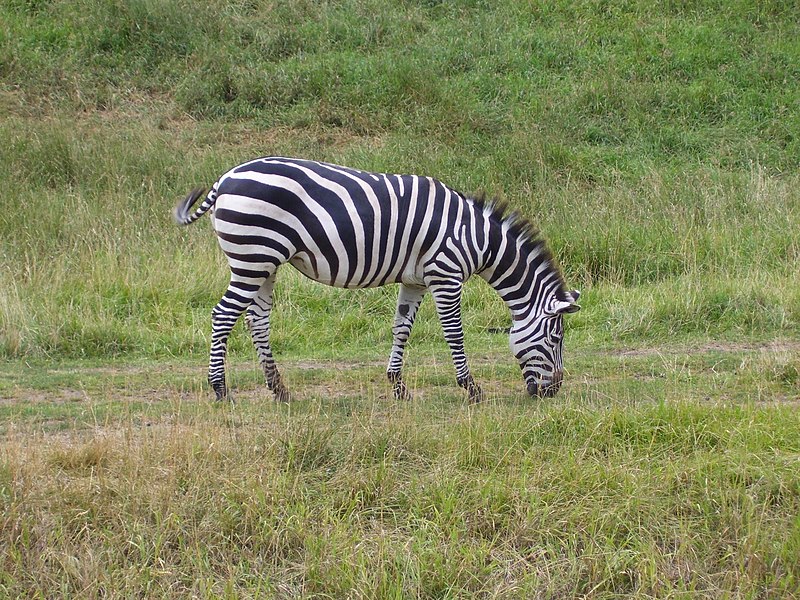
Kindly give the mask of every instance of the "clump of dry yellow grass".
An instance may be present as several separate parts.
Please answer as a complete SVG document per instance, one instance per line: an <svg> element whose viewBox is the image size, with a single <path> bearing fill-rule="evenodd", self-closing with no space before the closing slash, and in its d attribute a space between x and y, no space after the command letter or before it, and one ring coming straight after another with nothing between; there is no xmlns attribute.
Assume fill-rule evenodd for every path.
<svg viewBox="0 0 800 600"><path fill-rule="evenodd" d="M517 373L485 365L477 369L497 392L488 404L472 408L447 381L445 367L415 366L416 403L397 405L379 383L363 387L380 369L352 365L346 370L288 365L299 400L288 406L273 403L255 377L255 366L238 365L238 404L213 405L203 390L189 391L156 364L131 371L114 386L91 380L91 370L71 369L68 376L87 382L83 400L64 396L64 388L47 391L46 380L15 378L19 400L4 399L5 438L0 447L0 500L2 504L0 587L10 597L64 596L365 597L605 597L609 594L670 597L683 592L721 598L731 593L788 596L800 592L796 556L800 548L797 413L790 399L792 360L778 347L685 350L667 348L599 360L582 353L560 399L537 403L515 394ZM750 382L762 380L761 403L747 401ZM25 392L27 385L45 386L41 392ZM784 365L775 371L772 356Z"/></svg>

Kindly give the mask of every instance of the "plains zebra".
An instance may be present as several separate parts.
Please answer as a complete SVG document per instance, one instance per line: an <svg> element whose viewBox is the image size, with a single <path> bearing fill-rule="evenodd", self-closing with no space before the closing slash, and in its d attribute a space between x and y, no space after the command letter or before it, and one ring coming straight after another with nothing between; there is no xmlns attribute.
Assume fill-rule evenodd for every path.
<svg viewBox="0 0 800 600"><path fill-rule="evenodd" d="M267 156L243 164L222 175L194 213L189 211L205 190L194 189L175 209L174 217L181 226L193 223L209 210L221 248L227 257L232 275L226 293L212 311L212 336L208 378L218 400L227 397L224 363L228 336L243 311L270 390L283 402L290 398L274 360L269 341L273 289L278 266L288 262L312 280L342 288L367 288L400 282L387 374L397 398L411 397L401 377L404 349L425 291L431 292L454 363L458 385L467 390L471 402L482 401L483 394L470 372L465 354L460 302L463 284L473 273L481 276L497 291L511 311L510 347L520 366L530 395L555 395L562 381L563 314L578 311L578 291L569 291L543 240L525 220L494 202L466 197L430 177L373 173L314 161Z"/></svg>

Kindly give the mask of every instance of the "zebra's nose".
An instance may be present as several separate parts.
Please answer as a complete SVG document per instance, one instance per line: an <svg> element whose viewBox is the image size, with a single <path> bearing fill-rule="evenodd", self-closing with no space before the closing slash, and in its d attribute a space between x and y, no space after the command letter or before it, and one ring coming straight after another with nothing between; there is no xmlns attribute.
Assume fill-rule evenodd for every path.
<svg viewBox="0 0 800 600"><path fill-rule="evenodd" d="M559 391L563 378L563 370L558 370L553 373L552 379L548 382L544 381L542 382L530 381L527 385L528 394L534 397L552 397Z"/></svg>
<svg viewBox="0 0 800 600"><path fill-rule="evenodd" d="M530 396L535 397L541 397L541 389L539 385L534 381L530 381L527 385L527 391Z"/></svg>
<svg viewBox="0 0 800 600"><path fill-rule="evenodd" d="M553 397L559 390L561 386L563 379L563 370L556 370L553 375L553 378L549 385L545 387L544 394L547 397Z"/></svg>

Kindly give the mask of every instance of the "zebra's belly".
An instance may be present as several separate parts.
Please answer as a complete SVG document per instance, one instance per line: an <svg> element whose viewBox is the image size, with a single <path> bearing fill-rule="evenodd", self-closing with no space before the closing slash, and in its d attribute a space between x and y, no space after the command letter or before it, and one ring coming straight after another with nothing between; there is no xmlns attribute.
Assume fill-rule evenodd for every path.
<svg viewBox="0 0 800 600"><path fill-rule="evenodd" d="M330 280L324 280L317 271L317 267L316 262L313 262L307 254L303 252L297 254L289 260L289 263L304 275L309 278L318 282L330 284Z"/></svg>
<svg viewBox="0 0 800 600"><path fill-rule="evenodd" d="M308 278L321 283L335 287L350 289L360 289L376 287L397 283L419 286L424 285L422 269L410 265L401 273L380 274L372 280L366 281L347 280L346 274L340 273L336 278L332 278L328 270L314 258L305 252L298 252L288 261L291 265Z"/></svg>

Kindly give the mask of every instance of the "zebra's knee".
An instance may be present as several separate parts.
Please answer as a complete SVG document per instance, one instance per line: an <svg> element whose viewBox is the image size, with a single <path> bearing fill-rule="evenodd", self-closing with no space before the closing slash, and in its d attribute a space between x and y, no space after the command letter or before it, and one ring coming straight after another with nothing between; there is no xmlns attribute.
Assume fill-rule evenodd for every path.
<svg viewBox="0 0 800 600"><path fill-rule="evenodd" d="M269 318L269 312L258 306L254 303L245 311L245 322L248 329L252 334L262 333L268 331L270 319Z"/></svg>
<svg viewBox="0 0 800 600"><path fill-rule="evenodd" d="M211 310L211 316L212 326L218 327L224 324L227 315L225 309L218 304Z"/></svg>

